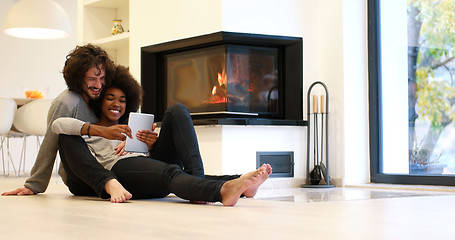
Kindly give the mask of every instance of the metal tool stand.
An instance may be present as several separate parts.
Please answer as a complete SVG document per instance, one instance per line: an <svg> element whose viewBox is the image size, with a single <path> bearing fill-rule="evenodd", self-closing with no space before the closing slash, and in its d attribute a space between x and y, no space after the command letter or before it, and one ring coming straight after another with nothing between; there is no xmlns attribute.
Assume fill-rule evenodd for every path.
<svg viewBox="0 0 455 240"><path fill-rule="evenodd" d="M323 82L317 81L310 86L307 95L307 123L308 121L307 130L307 152L306 183L301 185L301 187L308 188L331 188L334 186L330 184L329 167L329 159L328 152L329 148L328 141L328 133L329 95L327 87ZM310 99L312 88L317 85L322 85L325 91L325 105L324 102L324 95L321 94L320 109L318 103L318 97L313 94L313 109L310 108ZM313 157L313 164L310 166L310 156ZM310 171L311 166L314 168ZM312 145L314 149L310 149ZM312 156L309 152L313 152ZM311 133L313 130L313 136ZM319 130L319 125L321 126Z"/></svg>

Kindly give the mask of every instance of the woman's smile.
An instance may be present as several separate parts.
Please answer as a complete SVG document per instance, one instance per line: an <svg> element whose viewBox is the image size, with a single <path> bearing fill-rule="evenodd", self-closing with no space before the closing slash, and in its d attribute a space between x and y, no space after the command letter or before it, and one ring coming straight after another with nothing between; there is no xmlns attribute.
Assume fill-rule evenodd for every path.
<svg viewBox="0 0 455 240"><path fill-rule="evenodd" d="M117 124L118 121L120 117L122 117L125 112L126 108L126 97L123 91L119 89L114 87L111 87L106 90L105 96L102 100L102 103L101 105L102 113L101 115L102 119L104 114L104 121L105 121Z"/></svg>

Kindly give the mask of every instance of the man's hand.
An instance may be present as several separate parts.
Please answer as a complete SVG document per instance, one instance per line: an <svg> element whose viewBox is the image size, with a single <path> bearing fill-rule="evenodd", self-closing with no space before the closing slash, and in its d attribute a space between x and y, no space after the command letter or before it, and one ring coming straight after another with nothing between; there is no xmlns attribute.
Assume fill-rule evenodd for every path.
<svg viewBox="0 0 455 240"><path fill-rule="evenodd" d="M126 140L126 136L132 138L131 128L127 125L115 125L108 127L96 126L96 130L100 132L100 136L101 136L107 139L116 140L122 140L122 141Z"/></svg>
<svg viewBox="0 0 455 240"><path fill-rule="evenodd" d="M31 190L27 188L18 188L15 190L11 191L2 193L1 195L3 196L14 195L20 196L25 195L36 195L34 194L36 193Z"/></svg>

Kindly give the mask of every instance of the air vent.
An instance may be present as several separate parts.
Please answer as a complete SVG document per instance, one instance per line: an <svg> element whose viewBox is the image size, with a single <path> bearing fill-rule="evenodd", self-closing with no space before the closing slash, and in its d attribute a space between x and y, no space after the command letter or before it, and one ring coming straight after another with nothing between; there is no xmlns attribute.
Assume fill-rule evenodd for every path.
<svg viewBox="0 0 455 240"><path fill-rule="evenodd" d="M273 169L273 171L270 177L294 177L294 151L275 151L273 152L256 152L257 160L257 168L261 166L262 164L267 163L271 165Z"/></svg>

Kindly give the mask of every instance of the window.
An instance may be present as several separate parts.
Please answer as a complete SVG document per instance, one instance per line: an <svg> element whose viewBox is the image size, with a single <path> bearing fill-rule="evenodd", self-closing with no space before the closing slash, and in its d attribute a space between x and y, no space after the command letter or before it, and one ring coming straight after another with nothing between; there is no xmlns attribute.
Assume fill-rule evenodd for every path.
<svg viewBox="0 0 455 240"><path fill-rule="evenodd" d="M455 13L455 1L451 0L368 0L368 13L369 69L371 178L372 182L413 184L455 185L455 116Z"/></svg>

